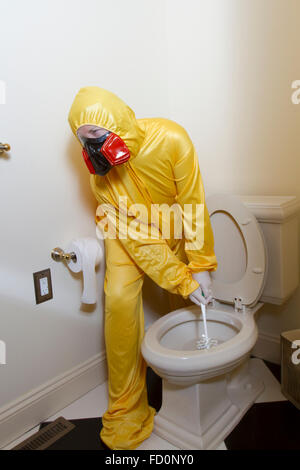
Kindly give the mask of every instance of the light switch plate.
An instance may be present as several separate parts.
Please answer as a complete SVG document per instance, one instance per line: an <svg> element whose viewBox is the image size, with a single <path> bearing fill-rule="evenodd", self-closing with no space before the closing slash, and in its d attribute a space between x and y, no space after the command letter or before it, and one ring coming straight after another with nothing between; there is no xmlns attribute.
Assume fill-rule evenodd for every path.
<svg viewBox="0 0 300 470"><path fill-rule="evenodd" d="M49 300L54 297L53 296L52 287L51 274L50 269L46 269L35 273L33 273L34 283L36 302L38 304L45 301Z"/></svg>

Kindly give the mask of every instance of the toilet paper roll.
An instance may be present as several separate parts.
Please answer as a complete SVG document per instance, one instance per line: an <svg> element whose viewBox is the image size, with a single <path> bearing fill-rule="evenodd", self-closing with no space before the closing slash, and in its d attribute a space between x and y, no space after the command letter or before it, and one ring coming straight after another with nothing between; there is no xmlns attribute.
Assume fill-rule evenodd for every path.
<svg viewBox="0 0 300 470"><path fill-rule="evenodd" d="M103 251L102 247L97 239L88 237L88 238L73 239L67 248L68 253L74 252L76 255L76 261L70 260L68 262L68 267L72 272L76 273L83 272L83 291L81 299L82 302L88 304L92 304L96 303L97 296L95 267L100 263L103 258Z"/></svg>

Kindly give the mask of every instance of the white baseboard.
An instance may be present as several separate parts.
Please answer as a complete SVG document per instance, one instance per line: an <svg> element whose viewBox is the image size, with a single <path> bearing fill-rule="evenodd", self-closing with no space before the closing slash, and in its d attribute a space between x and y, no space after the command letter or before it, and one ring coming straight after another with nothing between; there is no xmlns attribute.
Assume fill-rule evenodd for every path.
<svg viewBox="0 0 300 470"><path fill-rule="evenodd" d="M0 448L2 448L23 434L70 404L91 390L107 380L106 357L105 352L102 352L62 374L34 389L10 403L0 409Z"/></svg>
<svg viewBox="0 0 300 470"><path fill-rule="evenodd" d="M258 339L251 353L254 356L268 361L273 363L280 364L281 362L280 335L275 335L263 332L259 332Z"/></svg>

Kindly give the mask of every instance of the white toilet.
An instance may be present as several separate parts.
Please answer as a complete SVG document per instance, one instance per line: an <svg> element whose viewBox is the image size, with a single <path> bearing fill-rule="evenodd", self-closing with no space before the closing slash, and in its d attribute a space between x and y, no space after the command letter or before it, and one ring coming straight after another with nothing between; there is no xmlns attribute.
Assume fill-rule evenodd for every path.
<svg viewBox="0 0 300 470"><path fill-rule="evenodd" d="M281 304L291 295L298 285L298 226L297 213L300 205L295 197L254 197L241 197L217 194L206 198L215 238L215 250L218 262L218 270L212 275L214 300L207 308L207 325L209 337L217 339L219 344L209 349L197 349L197 342L204 332L201 309L196 306L179 309L164 316L152 324L146 332L142 346L142 353L147 363L163 380L163 391L162 406L155 418L154 432L181 449L215 449L233 429L264 389L264 385L252 372L250 353L257 340L258 334L254 314L264 304L259 300Z"/></svg>

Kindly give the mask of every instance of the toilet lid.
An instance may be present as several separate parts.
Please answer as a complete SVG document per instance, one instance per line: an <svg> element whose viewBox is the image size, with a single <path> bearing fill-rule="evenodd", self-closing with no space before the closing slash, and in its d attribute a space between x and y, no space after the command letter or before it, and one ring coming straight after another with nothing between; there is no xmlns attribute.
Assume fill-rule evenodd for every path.
<svg viewBox="0 0 300 470"><path fill-rule="evenodd" d="M213 296L216 300L235 304L237 298L239 303L249 307L255 305L260 297L263 289L266 276L267 259L265 245L262 232L255 217L240 200L237 196L225 194L215 194L206 198L206 202L214 234L215 252L219 266L216 271L211 273Z"/></svg>

